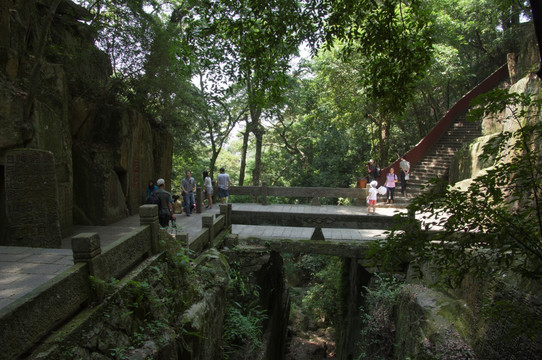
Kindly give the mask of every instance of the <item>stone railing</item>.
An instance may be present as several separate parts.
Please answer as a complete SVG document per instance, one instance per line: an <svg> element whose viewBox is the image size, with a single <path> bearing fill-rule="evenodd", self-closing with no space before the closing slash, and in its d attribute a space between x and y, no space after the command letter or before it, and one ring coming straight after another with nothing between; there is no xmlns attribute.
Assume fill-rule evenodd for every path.
<svg viewBox="0 0 542 360"><path fill-rule="evenodd" d="M231 229L232 221L232 204L220 204L220 215L215 218L214 214L202 214L202 228L200 232L195 235L193 239L189 239L188 233L184 233L176 234L176 239L182 244L187 246L191 250L192 256L200 254L203 251L211 247L220 247L221 243L227 241L227 237Z"/></svg>
<svg viewBox="0 0 542 360"><path fill-rule="evenodd" d="M337 188L315 187L272 187L263 182L261 186L232 186L229 192L232 195L245 195L252 196L257 199L259 197L262 204L267 204L267 196L282 197L302 197L312 199L312 205L320 205L319 198L353 198L358 206L362 205L365 201L367 196L367 188Z"/></svg>
<svg viewBox="0 0 542 360"><path fill-rule="evenodd" d="M269 226L292 227L312 227L315 229L310 240L325 240L322 230L322 228L356 229L388 230L393 227L394 222L394 218L390 216L381 215L343 214L292 213L280 212L273 212L246 210L236 210L232 212L231 220L233 224L242 225L258 225Z"/></svg>
<svg viewBox="0 0 542 360"><path fill-rule="evenodd" d="M159 239L164 236L171 236L164 230L160 230L158 220L158 210L156 205L142 205L139 210L141 227L102 249L99 235L95 233L83 233L72 237L72 247L75 264L61 274L0 310L0 346L3 350L3 356L8 359L19 357L59 325L67 321L88 304L94 296L91 281L91 276L102 280L119 279L135 268L145 260L162 252ZM231 204L220 206L220 214L216 219L210 213L203 216L202 230L190 241L187 234L179 234L175 237L189 246L192 256L198 256L202 251L226 240L231 228Z"/></svg>

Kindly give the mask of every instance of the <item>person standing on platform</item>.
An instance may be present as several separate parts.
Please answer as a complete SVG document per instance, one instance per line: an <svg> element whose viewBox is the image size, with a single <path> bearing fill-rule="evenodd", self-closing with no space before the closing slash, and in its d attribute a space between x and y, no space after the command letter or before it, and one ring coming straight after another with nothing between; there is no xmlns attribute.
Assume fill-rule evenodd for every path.
<svg viewBox="0 0 542 360"><path fill-rule="evenodd" d="M386 176L386 181L385 186L387 189L387 197L386 204L393 204L394 197L394 193L397 181L398 181L397 176L394 172L394 167L390 168L389 172Z"/></svg>
<svg viewBox="0 0 542 360"><path fill-rule="evenodd" d="M204 188L208 202L206 206L206 208L212 209L213 204L212 200L213 190L211 178L209 176L208 171L204 171L203 173L204 183Z"/></svg>
<svg viewBox="0 0 542 360"><path fill-rule="evenodd" d="M221 203L224 203L224 198L227 205L229 198L229 190L231 186L231 182L228 174L226 173L224 168L220 168L220 173L217 178L217 182L219 194L219 196Z"/></svg>
<svg viewBox="0 0 542 360"><path fill-rule="evenodd" d="M377 168L375 164L373 159L372 159L367 163L368 175L369 181L376 180L377 178Z"/></svg>
<svg viewBox="0 0 542 360"><path fill-rule="evenodd" d="M196 191L196 184L194 178L191 177L191 172L186 170L186 177L181 181L182 192L186 216L190 216L192 208L195 203L194 194L195 189Z"/></svg>
<svg viewBox="0 0 542 360"><path fill-rule="evenodd" d="M373 211L372 213L374 216L377 200L377 193L378 195L377 186L378 184L376 180L374 180L370 183L370 187L368 191L367 201L368 203L368 208L367 213L370 214L371 212L371 207Z"/></svg>
<svg viewBox="0 0 542 360"><path fill-rule="evenodd" d="M164 179L158 179L156 183L158 185L158 189L154 190L154 191L160 200L158 211L159 221L161 227L167 227L170 220L175 220L175 216L173 212L171 194L165 190L165 183Z"/></svg>
<svg viewBox="0 0 542 360"><path fill-rule="evenodd" d="M153 180L149 180L148 187L146 193L146 199L148 199L152 193L153 192L158 189L158 188L157 184L156 186Z"/></svg>

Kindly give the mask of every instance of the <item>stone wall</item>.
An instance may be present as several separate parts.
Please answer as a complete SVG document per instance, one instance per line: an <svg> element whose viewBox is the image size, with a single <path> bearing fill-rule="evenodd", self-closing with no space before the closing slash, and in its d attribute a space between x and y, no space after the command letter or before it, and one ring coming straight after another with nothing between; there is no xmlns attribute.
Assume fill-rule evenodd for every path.
<svg viewBox="0 0 542 360"><path fill-rule="evenodd" d="M537 359L542 349L542 335L533 320L539 318L542 311L542 287L535 281L525 280L511 274L501 274L492 278L488 277L483 280L478 277L467 275L461 284L453 289L429 289L430 285L437 281L438 275L428 263L421 266L410 266L407 275L407 285L403 286L396 300L395 323L396 328L394 358L399 359L411 358L436 359L477 359L481 360L502 359Z"/></svg>
<svg viewBox="0 0 542 360"><path fill-rule="evenodd" d="M497 114L493 114L484 118L482 122L482 132L484 136L477 138L471 143L464 146L455 154L450 167L450 182L456 186L463 189L467 189L472 179L483 173L483 171L493 165L491 159L483 160L479 157L483 152L483 146L493 137L503 131L515 131L519 125L509 109L507 110ZM515 93L539 96L542 82L535 74L531 73L520 79L510 87L510 92Z"/></svg>
<svg viewBox="0 0 542 360"><path fill-rule="evenodd" d="M171 160L173 141L171 135L164 130L151 125L150 121L127 106L117 105L110 77L112 71L107 55L95 47L93 30L81 21L89 16L88 11L69 1L62 1L56 10L49 29L46 22L48 9L45 3L34 0L9 0L0 3L0 129L0 174L5 177L6 154L10 149L30 148L48 151L54 155L58 215L62 236L70 235L72 223L103 225L111 223L138 211L138 207L144 202L147 181L159 177L170 178ZM0 245L8 242L7 223L3 219ZM1 179L0 208L5 209L6 202L4 189L6 180ZM11 217L7 213L2 219ZM45 46L40 46L43 39Z"/></svg>
<svg viewBox="0 0 542 360"><path fill-rule="evenodd" d="M24 358L31 359L147 359L184 359L191 360L218 359L222 358L221 341L225 299L225 288L228 282L226 261L219 255L217 260L216 249L211 257L204 254L190 265L178 244L169 243L166 247L173 251L161 253L146 260L121 280L106 281L95 279L93 289L95 301L69 322L45 339Z"/></svg>

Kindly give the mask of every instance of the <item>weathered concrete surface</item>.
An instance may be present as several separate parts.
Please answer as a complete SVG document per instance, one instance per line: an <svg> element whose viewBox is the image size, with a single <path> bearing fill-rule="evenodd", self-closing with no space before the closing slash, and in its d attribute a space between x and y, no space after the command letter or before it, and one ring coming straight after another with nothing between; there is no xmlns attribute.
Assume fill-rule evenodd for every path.
<svg viewBox="0 0 542 360"><path fill-rule="evenodd" d="M0 309L13 302L43 284L57 276L69 268L74 265L72 251L67 249L54 249L19 247L6 247L2 246L0 249Z"/></svg>
<svg viewBox="0 0 542 360"><path fill-rule="evenodd" d="M243 240L243 244L246 244L248 249L252 246L264 246L271 250L281 253L303 254L304 253L326 255L343 257L364 258L369 247L369 241L359 242L361 241L333 241L311 240L307 239L303 240L273 239L265 239L252 238Z"/></svg>
<svg viewBox="0 0 542 360"><path fill-rule="evenodd" d="M44 336L51 332L54 326L64 318L65 314L76 313L86 302L90 296L90 288L88 282L88 269L86 265L81 264L72 267L26 295L0 310L0 346L2 350L2 354L6 359L15 358L29 349Z"/></svg>
<svg viewBox="0 0 542 360"><path fill-rule="evenodd" d="M248 211L238 210L233 210L232 217L232 223L242 225L288 226L295 227L343 228L344 229L376 229L387 230L391 228L393 224L393 218L389 216L379 215L339 214L335 214L331 212L326 214L308 213L278 212L272 212L262 209L261 211L247 210Z"/></svg>
<svg viewBox="0 0 542 360"><path fill-rule="evenodd" d="M61 233L54 158L52 152L34 149L19 149L9 151L6 156L5 180L6 190L6 208L8 232L7 237L4 241L4 245L21 246L59 248L61 244Z"/></svg>

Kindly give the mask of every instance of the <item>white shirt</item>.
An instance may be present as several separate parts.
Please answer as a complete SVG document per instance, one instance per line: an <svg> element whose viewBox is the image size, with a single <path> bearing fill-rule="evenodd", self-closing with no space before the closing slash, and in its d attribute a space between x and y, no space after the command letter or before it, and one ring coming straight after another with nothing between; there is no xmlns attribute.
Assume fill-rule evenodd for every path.
<svg viewBox="0 0 542 360"><path fill-rule="evenodd" d="M217 180L218 187L222 189L228 189L230 180L229 175L225 173L222 173L218 175Z"/></svg>

